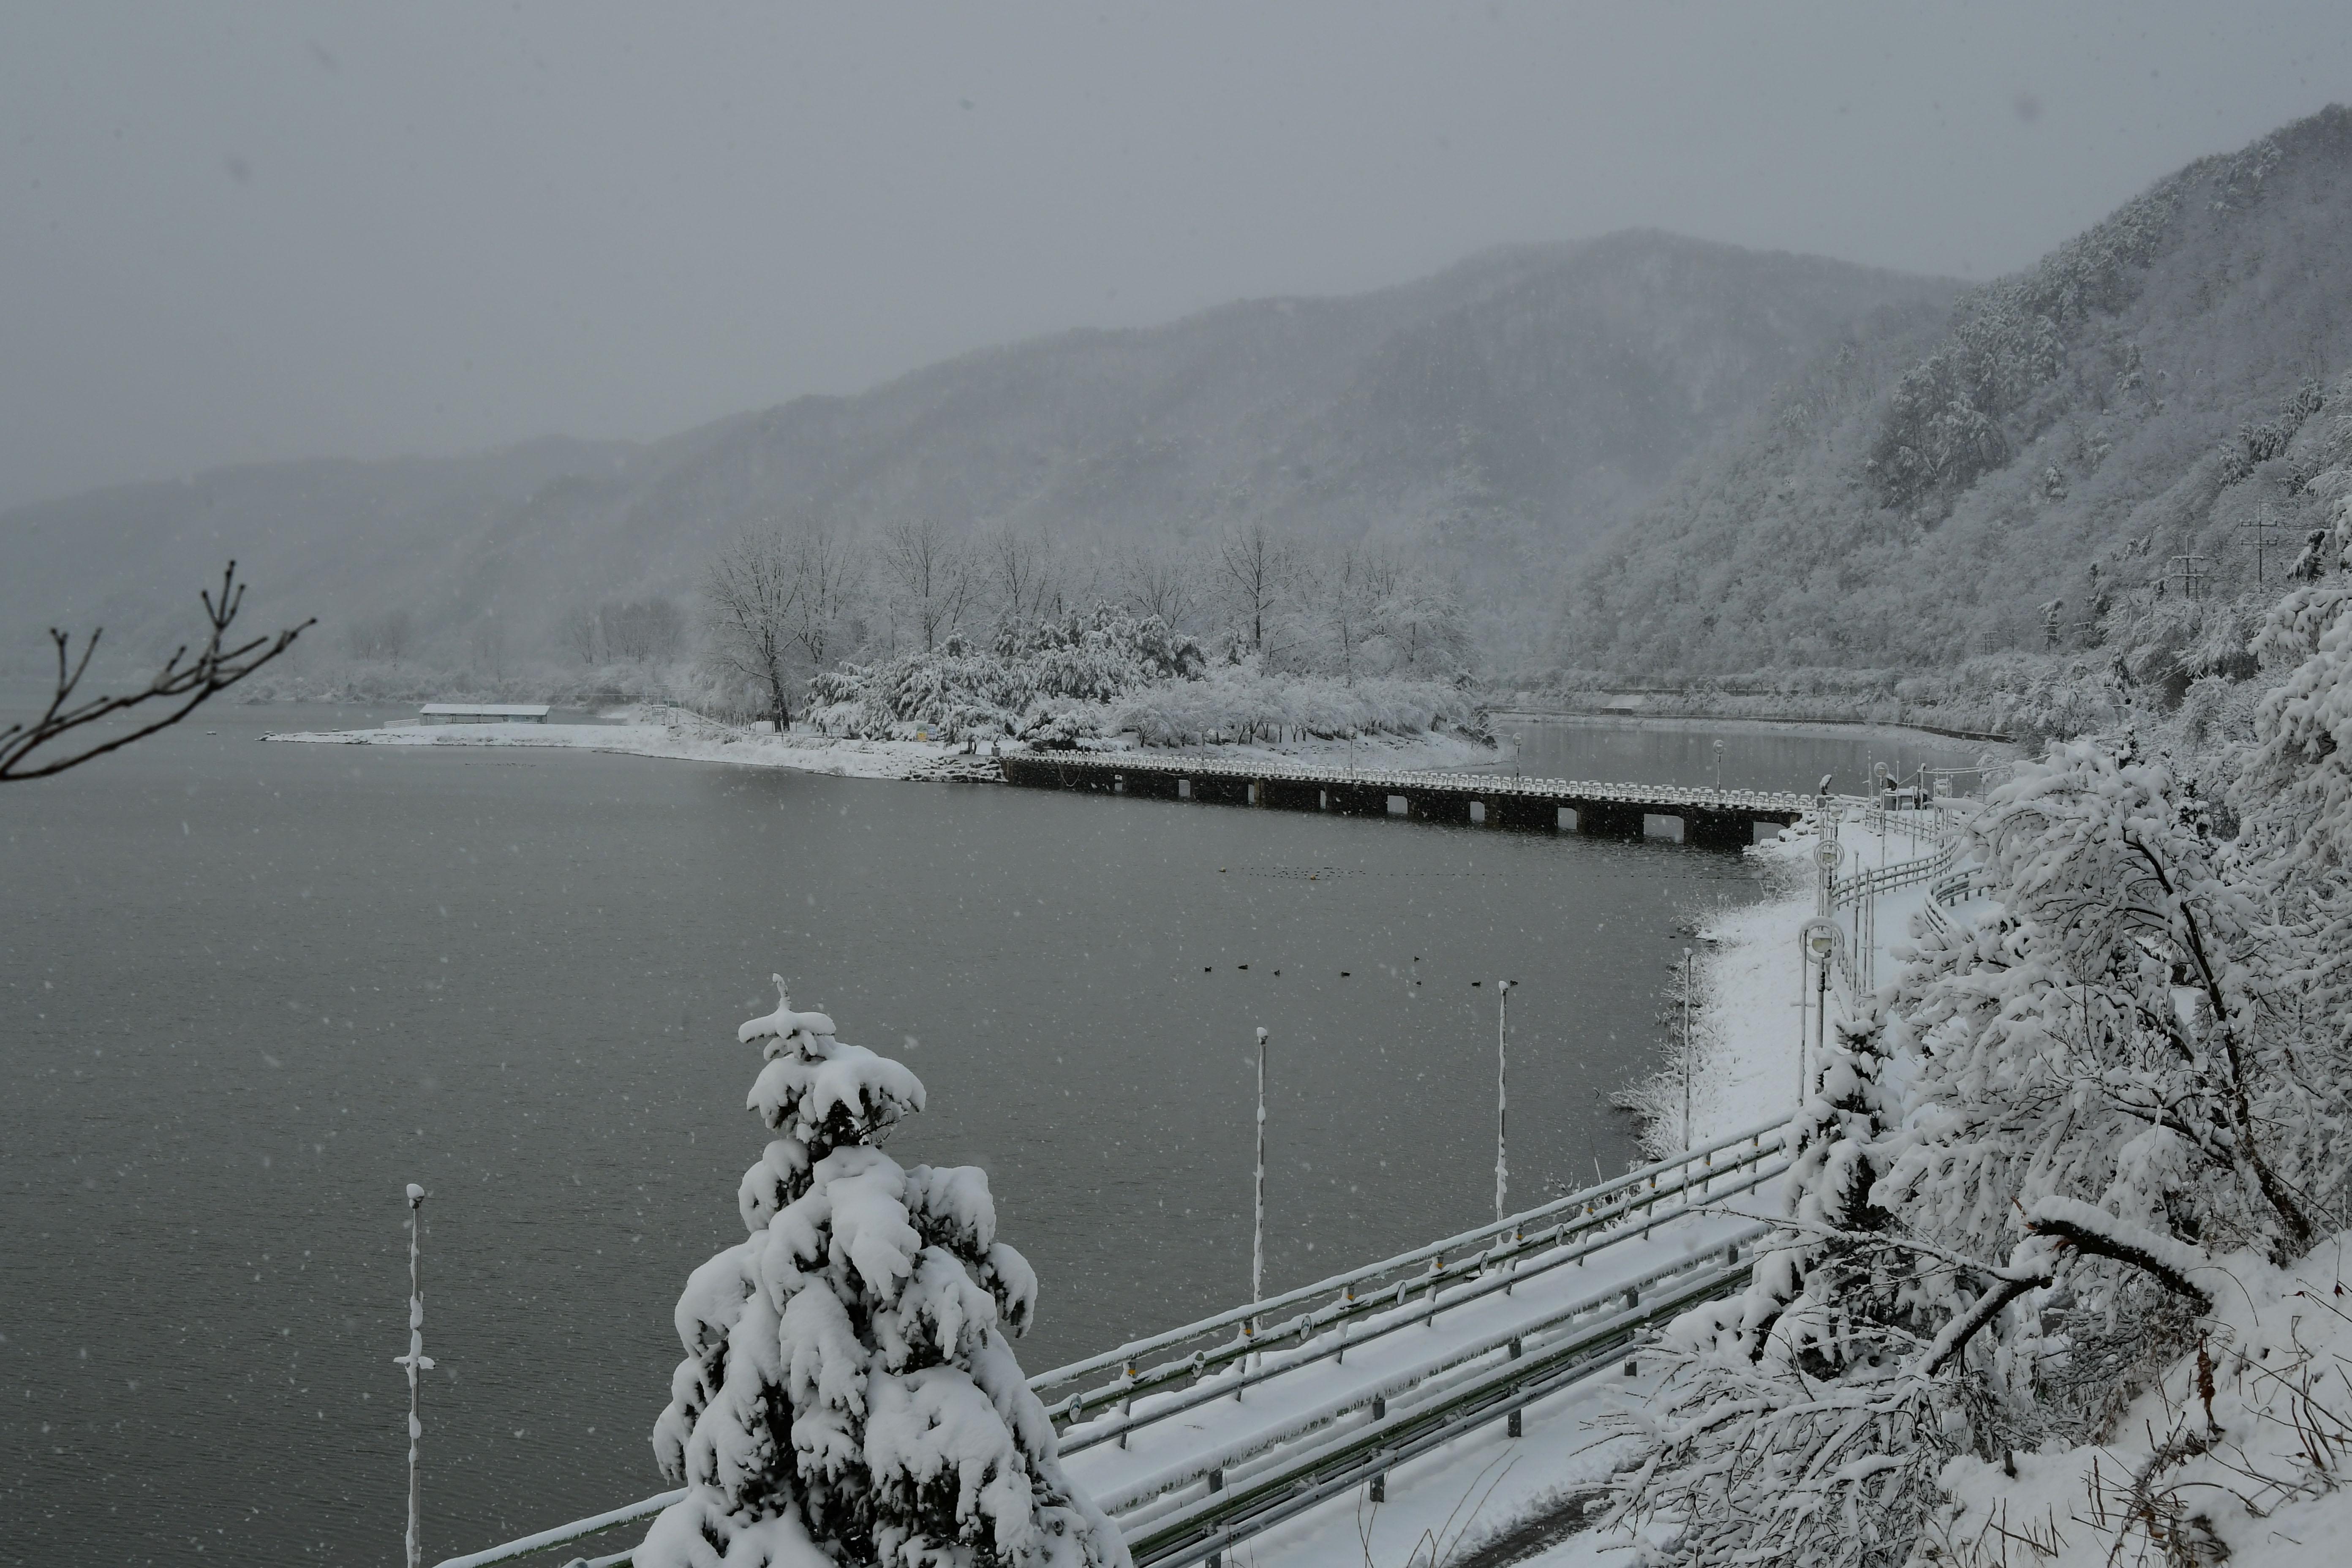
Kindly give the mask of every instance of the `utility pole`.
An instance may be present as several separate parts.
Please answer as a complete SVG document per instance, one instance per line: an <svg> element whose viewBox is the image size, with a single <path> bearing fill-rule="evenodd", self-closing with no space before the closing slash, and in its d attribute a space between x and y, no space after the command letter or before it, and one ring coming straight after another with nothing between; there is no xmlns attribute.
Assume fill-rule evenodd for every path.
<svg viewBox="0 0 2352 1568"><path fill-rule="evenodd" d="M2162 582L2168 585L2177 579L2180 582L2184 596L2191 602L2200 602L2209 574L2205 565L2209 558L2201 554L2189 553L2170 556Z"/></svg>
<svg viewBox="0 0 2352 1568"><path fill-rule="evenodd" d="M421 1206L427 1194L420 1185L411 1183L404 1189L410 1210L410 1258L412 1289L409 1315L411 1337L408 1353L393 1359L405 1368L410 1396L407 1456L409 1478L408 1518L405 1542L407 1568L422 1568L421 1521L418 1446L421 1436L419 1372L434 1369L435 1362L424 1353L422 1331L424 1321L419 1268L419 1228Z"/></svg>
<svg viewBox="0 0 2352 1568"><path fill-rule="evenodd" d="M1507 1197L1507 1102L1506 1074L1507 1026L1507 998L1513 981L1498 981L1499 1004L1497 1046L1497 1120L1495 1198L1496 1216L1498 1222L1506 1216Z"/></svg>
<svg viewBox="0 0 2352 1568"><path fill-rule="evenodd" d="M2273 519L2269 503L2258 503L2257 515L2253 521L2241 523L2240 528L2253 530L2253 541L2258 586L2263 582L2264 573L2263 566L2264 553L2272 531L2283 526Z"/></svg>

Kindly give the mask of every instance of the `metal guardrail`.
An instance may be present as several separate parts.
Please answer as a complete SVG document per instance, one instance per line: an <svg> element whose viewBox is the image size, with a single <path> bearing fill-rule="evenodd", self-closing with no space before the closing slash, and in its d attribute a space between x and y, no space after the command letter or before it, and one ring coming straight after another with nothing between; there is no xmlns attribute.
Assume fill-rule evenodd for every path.
<svg viewBox="0 0 2352 1568"><path fill-rule="evenodd" d="M1384 1476L1388 1470L1541 1400L1613 1364L1656 1326L1700 1302L1737 1290L1748 1279L1749 1268L1728 1256L1723 1265L1690 1269L1675 1287L1543 1346L1531 1357L1505 1359L1490 1370L1404 1412L1386 1412L1269 1472L1253 1476L1125 1533L1137 1568L1207 1557L1283 1522L1328 1498ZM1727 1246L1729 1254L1769 1230L1758 1225Z"/></svg>
<svg viewBox="0 0 2352 1568"><path fill-rule="evenodd" d="M1030 1378L1057 1424L1075 1423L1098 1409L1199 1379L1249 1356L1268 1354L1285 1343L1304 1344L1325 1331L1402 1306L1407 1294L1419 1294L1438 1312L1460 1303L1442 1299L1448 1288L1478 1279L1507 1262L1570 1246L1586 1234L1609 1230L1608 1239L1558 1257L1558 1262L1574 1261L1660 1223L1655 1205L1664 1197L1726 1194L1718 1184L1774 1157L1780 1150L1786 1124L1776 1119L1512 1216L1265 1300L1236 1308ZM1108 1384L1048 1399L1048 1393L1117 1368L1119 1376ZM1145 1359L1191 1342L1217 1341L1185 1356L1146 1368ZM1303 1360L1343 1354L1361 1335ZM1269 1328L1265 1319L1300 1308L1307 1309ZM1636 1226L1629 1222L1636 1208L1649 1215ZM1304 1363L1286 1357L1284 1368ZM1230 1380L1218 1392L1234 1392Z"/></svg>
<svg viewBox="0 0 2352 1568"><path fill-rule="evenodd" d="M1721 1199L1751 1190L1784 1172L1786 1124L1776 1120L1394 1258L1151 1336L1030 1378L1034 1393L1072 1388L1047 1409L1067 1434L1064 1454L1081 1452L1318 1363L1530 1282L1542 1274L1648 1236L1687 1214L1695 1198ZM1746 1279L1746 1266L1713 1266L1718 1248L1744 1247L1763 1226L1716 1240L1701 1257L1683 1259L1513 1325L1504 1333L1461 1341L1403 1373L1352 1388L1338 1400L1210 1459L1176 1466L1110 1499L1110 1510L1145 1516L1118 1521L1141 1568L1199 1546L1244 1539L1288 1517L1342 1485L1332 1477L1376 1473L1607 1365L1628 1339L1694 1302ZM438 1568L485 1568L552 1550L659 1512L685 1494L674 1491L439 1563ZM1144 1358L1205 1338L1222 1342L1146 1370ZM626 1551L566 1565L614 1568L632 1561ZM1140 1395L1182 1392L1138 1416L1130 1407ZM1625 1309L1580 1323L1630 1290L1637 1300ZM1113 1405L1127 1406L1118 1420L1074 1426ZM1117 1379L1095 1389L1071 1387L1115 1368ZM1672 1288L1643 1307L1638 1298L1662 1282ZM1280 1311L1294 1315L1269 1330L1263 1320ZM1368 1422L1347 1421L1363 1411L1379 1412ZM1661 1201L1684 1200L1664 1214Z"/></svg>

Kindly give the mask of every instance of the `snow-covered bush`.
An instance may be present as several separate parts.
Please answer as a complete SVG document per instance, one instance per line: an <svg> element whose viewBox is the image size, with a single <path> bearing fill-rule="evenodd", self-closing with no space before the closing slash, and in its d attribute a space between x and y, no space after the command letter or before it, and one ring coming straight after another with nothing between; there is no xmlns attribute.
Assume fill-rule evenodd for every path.
<svg viewBox="0 0 2352 1568"><path fill-rule="evenodd" d="M1108 605L1088 611L1011 623L984 649L956 634L930 652L909 652L875 666L847 665L813 676L809 687L815 724L826 733L871 737L910 735L919 728L951 740L979 731L1016 734L1042 703L1055 711L1075 703L1102 703L1150 683L1198 678L1207 664L1197 639L1173 631L1156 616L1135 617Z"/></svg>
<svg viewBox="0 0 2352 1568"><path fill-rule="evenodd" d="M1279 739L1293 731L1321 738L1420 732L1449 726L1484 738L1477 704L1461 684L1383 678L1346 682L1330 677L1271 675L1254 663L1220 666L1200 679L1163 682L1139 689L1108 706L1102 728L1112 732L1133 730L1146 746L1196 743L1214 736Z"/></svg>
<svg viewBox="0 0 2352 1568"><path fill-rule="evenodd" d="M661 1469L688 1494L657 1518L634 1559L643 1568L829 1568L830 1563L934 1568L1125 1568L1129 1557L1119 1534L1063 1474L1049 1418L1028 1387L1001 1330L1024 1331L1034 1307L1036 1279L1021 1254L995 1238L996 1216L984 1173L974 1167L904 1169L877 1147L894 1125L924 1104L923 1085L901 1064L838 1039L826 1015L793 1011L780 977L777 1011L740 1026L739 1040L761 1043L766 1061L749 1099L776 1137L741 1181L738 1205L750 1237L694 1270L675 1314L685 1353L652 1440Z"/></svg>

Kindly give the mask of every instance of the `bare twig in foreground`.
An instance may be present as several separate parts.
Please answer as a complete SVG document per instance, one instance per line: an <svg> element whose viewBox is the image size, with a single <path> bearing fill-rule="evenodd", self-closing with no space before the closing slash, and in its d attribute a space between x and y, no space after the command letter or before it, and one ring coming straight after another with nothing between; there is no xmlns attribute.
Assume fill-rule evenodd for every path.
<svg viewBox="0 0 2352 1568"><path fill-rule="evenodd" d="M74 658L69 634L50 628L57 661L56 685L47 708L37 719L0 729L0 782L17 782L57 774L174 724L217 692L227 689L282 654L316 619L231 647L223 645L240 607L246 585L235 582L236 563L229 562L218 594L201 592L209 630L206 642L192 661L184 644L143 688L121 696L104 695L74 700L103 631L94 629ZM86 736L41 754L77 730L151 704L164 704L164 710L105 741L85 743Z"/></svg>

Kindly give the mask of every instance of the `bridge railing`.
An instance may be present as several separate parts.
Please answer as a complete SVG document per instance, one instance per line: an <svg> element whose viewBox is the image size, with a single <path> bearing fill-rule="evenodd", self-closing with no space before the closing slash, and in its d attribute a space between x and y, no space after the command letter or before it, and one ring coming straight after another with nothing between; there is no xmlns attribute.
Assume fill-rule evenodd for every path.
<svg viewBox="0 0 2352 1568"><path fill-rule="evenodd" d="M1630 784L1621 781L1574 780L1442 770L1360 769L1342 766L1306 767L1286 763L1246 763L1189 756L1159 758L1130 752L1053 752L1015 754L1005 761L1106 773L1147 773L1179 777L1221 777L1243 780L1288 780L1362 786L1440 787L1494 794L1628 804L1676 805L1729 809L1746 807L1778 812L1800 812L1817 804L1818 796L1795 793L1664 784Z"/></svg>
<svg viewBox="0 0 2352 1568"><path fill-rule="evenodd" d="M1441 1312L1554 1267L1576 1263L1630 1235L1646 1236L1661 1212L1749 1187L1778 1170L1786 1125L1776 1120L1526 1211L1360 1268L1153 1335L1029 1380L1059 1426L1078 1423L1112 1405L1122 1406L1123 1417L1074 1440L1078 1447L1108 1439L1178 1413L1159 1400L1143 1414L1132 1409L1138 1398L1215 1379L1214 1398L1236 1392L1235 1363L1255 1359L1259 1369L1240 1373L1239 1387L1311 1361L1342 1358L1350 1346ZM1377 1316L1384 1321L1376 1331L1356 1327Z"/></svg>

